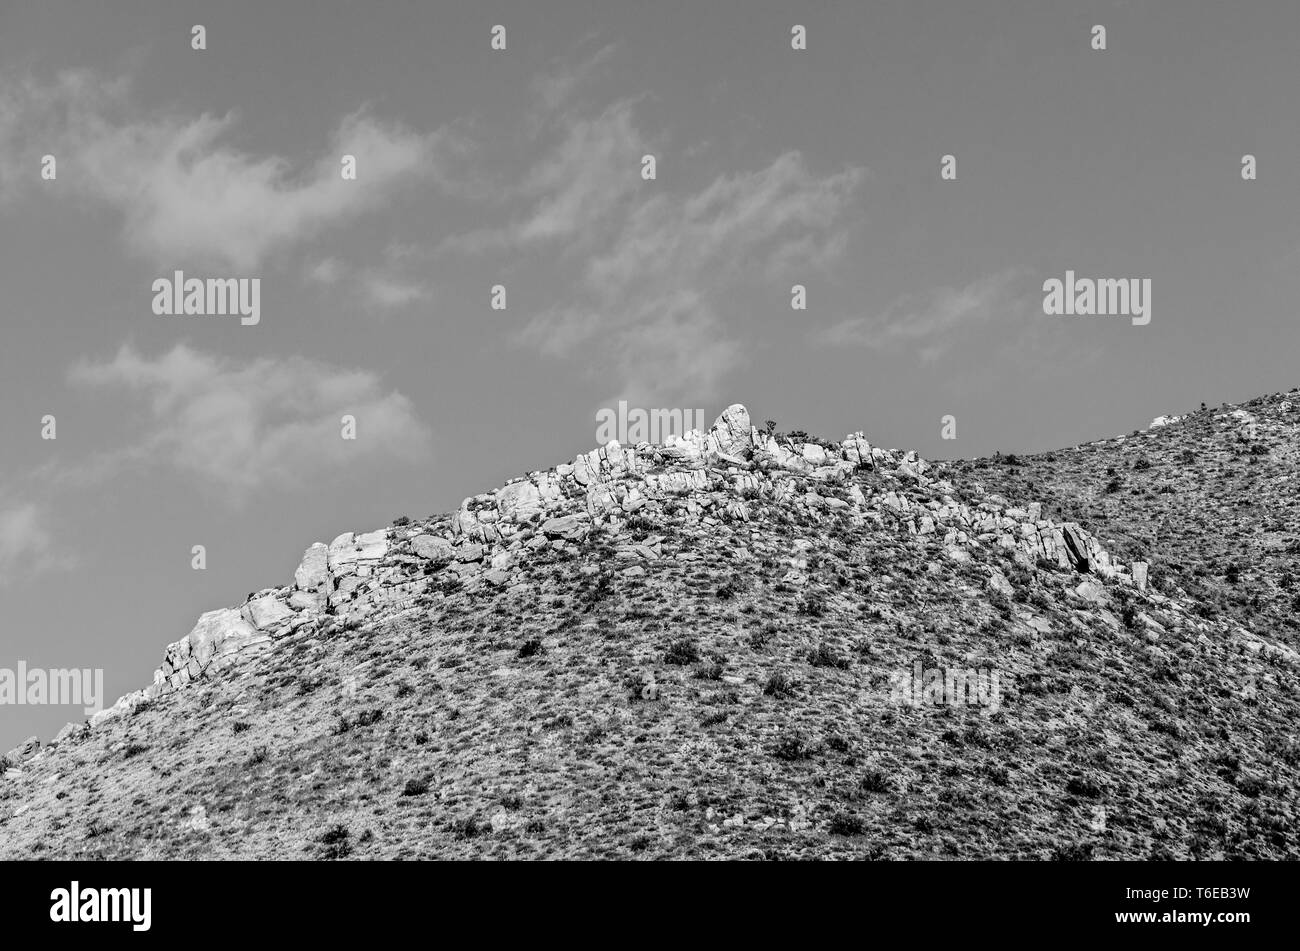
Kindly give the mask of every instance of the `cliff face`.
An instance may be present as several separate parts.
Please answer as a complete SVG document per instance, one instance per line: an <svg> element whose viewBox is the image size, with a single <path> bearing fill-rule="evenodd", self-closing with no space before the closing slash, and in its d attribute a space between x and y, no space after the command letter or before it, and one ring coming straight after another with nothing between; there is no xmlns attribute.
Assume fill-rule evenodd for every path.
<svg viewBox="0 0 1300 951"><path fill-rule="evenodd" d="M1 854L170 856L725 855L1019 856L1023 857L1296 856L1295 643L1238 612L1211 608L1184 584L1180 534L1139 537L1164 493L1125 499L1127 510L1096 518L1084 495L1110 469L1150 473L1150 456L1185 439L1200 417L1166 419L1144 434L1038 457L939 464L871 445L860 432L838 443L780 437L753 429L744 406L730 406L711 428L659 446L606 446L464 501L455 514L311 545L288 584L254 593L243 606L210 612L166 651L152 683L41 748L14 751L0 789ZM1295 488L1296 413L1279 397L1206 431L1207 444L1265 465L1280 496ZM1252 525L1235 524L1230 549L1275 551L1261 535L1295 525L1293 506ZM1290 590L1282 569L1268 563L1269 591Z"/></svg>

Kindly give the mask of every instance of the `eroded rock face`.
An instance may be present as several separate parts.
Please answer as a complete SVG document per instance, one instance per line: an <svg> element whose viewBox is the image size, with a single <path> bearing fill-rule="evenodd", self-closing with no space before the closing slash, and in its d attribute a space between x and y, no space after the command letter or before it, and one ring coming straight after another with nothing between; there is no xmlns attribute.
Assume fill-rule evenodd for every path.
<svg viewBox="0 0 1300 951"><path fill-rule="evenodd" d="M244 651L273 649L278 639L332 627L334 617L356 626L411 608L445 582L507 590L522 581L530 558L580 543L590 531L633 518L660 518L669 504L706 530L724 520L738 526L764 518L769 506L784 506L806 521L847 520L848 526L940 537L948 559L965 563L982 544L1006 547L1025 565L1042 559L1089 576L1072 593L1088 601L1108 597L1102 581L1146 585L1146 563L1135 563L1131 571L1113 563L1098 541L1074 523L1059 525L1043 518L1039 502L1020 509L993 495L974 505L954 501L952 485L933 479L932 467L917 455L872 447L860 431L836 446L783 440L752 428L746 407L735 403L722 412L706 434L693 430L660 446L621 447L616 441L577 456L574 460L465 500L443 528L414 525L359 534L344 532L327 545L318 541L305 550L289 587L261 590L241 606L204 613L187 638L170 645L149 689L129 694L91 720L92 725L122 714L147 699L219 671ZM660 556L657 536L621 551L620 574L633 577ZM987 587L1005 595L1013 588L1001 572L993 572ZM803 569L793 565L787 581L809 583Z"/></svg>

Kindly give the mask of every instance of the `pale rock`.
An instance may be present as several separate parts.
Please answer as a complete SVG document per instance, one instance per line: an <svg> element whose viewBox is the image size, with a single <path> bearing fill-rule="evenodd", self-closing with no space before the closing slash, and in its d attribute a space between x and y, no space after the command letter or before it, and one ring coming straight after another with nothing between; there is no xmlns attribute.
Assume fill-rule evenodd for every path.
<svg viewBox="0 0 1300 951"><path fill-rule="evenodd" d="M1108 598L1105 588L1095 581L1087 578L1074 588L1074 593L1083 600L1096 604L1104 603Z"/></svg>
<svg viewBox="0 0 1300 951"><path fill-rule="evenodd" d="M536 486L530 481L518 481L510 484L498 490L496 494L497 508L502 516L517 521L525 521L541 511L541 494Z"/></svg>
<svg viewBox="0 0 1300 951"><path fill-rule="evenodd" d="M752 438L752 428L747 408L741 404L731 404L718 416L709 432L711 447L728 456L744 459L750 455L753 449Z"/></svg>
<svg viewBox="0 0 1300 951"><path fill-rule="evenodd" d="M274 595L267 595L249 602L244 608L244 618L254 627L260 630L266 630L274 627L293 615L293 611Z"/></svg>
<svg viewBox="0 0 1300 951"><path fill-rule="evenodd" d="M422 534L411 539L411 547L414 554L418 557L441 565L451 561L455 556L455 548L453 543L445 538L426 534Z"/></svg>
<svg viewBox="0 0 1300 951"><path fill-rule="evenodd" d="M997 569L993 569L987 583L989 590L997 592L1005 596L1009 597L1014 594L1013 586L1001 571Z"/></svg>
<svg viewBox="0 0 1300 951"><path fill-rule="evenodd" d="M576 516L567 515L546 520L541 527L541 532L551 538L573 538L582 533L583 523Z"/></svg>
<svg viewBox="0 0 1300 951"><path fill-rule="evenodd" d="M328 556L329 548L325 544L317 542L312 545L304 552L301 562L295 572L295 585L298 590L306 592L314 592L327 590L329 583Z"/></svg>

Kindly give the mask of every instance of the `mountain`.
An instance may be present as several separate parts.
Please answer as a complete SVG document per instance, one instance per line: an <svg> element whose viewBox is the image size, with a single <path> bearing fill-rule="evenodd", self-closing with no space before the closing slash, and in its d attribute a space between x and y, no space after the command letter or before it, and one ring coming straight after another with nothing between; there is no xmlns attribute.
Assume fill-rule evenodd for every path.
<svg viewBox="0 0 1300 951"><path fill-rule="evenodd" d="M168 647L153 683L42 746L34 739L8 755L0 785L0 857L54 858L1259 858L1299 857L1297 717L1300 393L1155 420L1150 430L1051 453L938 463L871 445L861 432L838 442L753 428L743 405L730 406L711 428L656 446L611 444L464 501L457 512L311 545L288 584L256 592L240 607L205 613L188 636Z"/></svg>

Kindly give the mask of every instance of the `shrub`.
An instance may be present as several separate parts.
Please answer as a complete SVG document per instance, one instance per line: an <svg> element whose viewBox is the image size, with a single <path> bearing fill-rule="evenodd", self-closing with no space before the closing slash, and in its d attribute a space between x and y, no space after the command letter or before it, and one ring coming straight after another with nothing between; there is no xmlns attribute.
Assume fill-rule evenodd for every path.
<svg viewBox="0 0 1300 951"><path fill-rule="evenodd" d="M863 791L870 793L885 793L890 790L891 784L888 775L879 769L873 769L865 773L860 784Z"/></svg>
<svg viewBox="0 0 1300 951"><path fill-rule="evenodd" d="M776 671L770 675L765 684L763 690L764 695L782 698L791 696L794 692L796 685L794 681L781 671Z"/></svg>
<svg viewBox="0 0 1300 951"><path fill-rule="evenodd" d="M352 851L349 830L341 824L336 824L321 836L319 840L321 847L321 858L329 860L346 858Z"/></svg>
<svg viewBox="0 0 1300 951"><path fill-rule="evenodd" d="M544 652L542 641L538 638L534 637L529 639L522 644L518 651L518 657L523 658L533 657Z"/></svg>
<svg viewBox="0 0 1300 951"><path fill-rule="evenodd" d="M700 659L699 650L692 639L684 638L671 642L664 655L664 663L683 666L692 664Z"/></svg>
<svg viewBox="0 0 1300 951"><path fill-rule="evenodd" d="M782 737L772 750L773 756L784 761L794 761L806 759L811 756L811 750L800 734L796 732Z"/></svg>
<svg viewBox="0 0 1300 951"><path fill-rule="evenodd" d="M863 819L856 814L845 812L839 812L832 817L828 826L828 831L832 834L846 836L853 836L862 835L866 830L866 825Z"/></svg>
<svg viewBox="0 0 1300 951"><path fill-rule="evenodd" d="M848 658L842 657L835 653L829 645L823 642L816 648L809 652L809 663L815 667L828 667L845 670L851 666Z"/></svg>
<svg viewBox="0 0 1300 951"><path fill-rule="evenodd" d="M1072 777L1066 784L1066 793L1086 798L1096 798L1100 796L1102 791L1100 786L1092 780L1085 777Z"/></svg>
<svg viewBox="0 0 1300 951"><path fill-rule="evenodd" d="M402 791L401 795L407 797L412 797L425 795L431 786L427 779L421 778L419 779L411 779L407 781Z"/></svg>
<svg viewBox="0 0 1300 951"><path fill-rule="evenodd" d="M810 617L820 617L824 616L826 609L825 599L823 595L810 593L801 600L798 607L798 613Z"/></svg>

